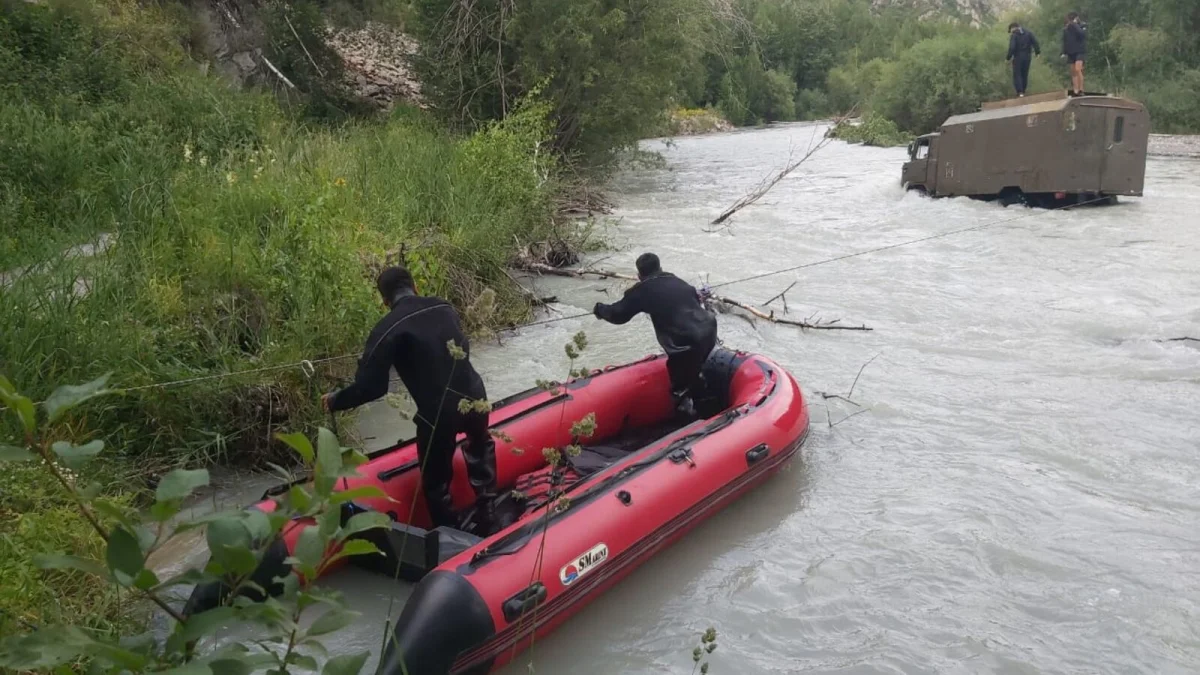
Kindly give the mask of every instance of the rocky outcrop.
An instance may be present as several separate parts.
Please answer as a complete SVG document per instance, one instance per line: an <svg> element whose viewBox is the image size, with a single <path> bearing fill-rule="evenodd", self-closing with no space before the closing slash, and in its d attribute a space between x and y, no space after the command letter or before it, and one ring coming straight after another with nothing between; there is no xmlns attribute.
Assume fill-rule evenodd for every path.
<svg viewBox="0 0 1200 675"><path fill-rule="evenodd" d="M189 47L201 61L203 70L213 69L223 77L242 86L266 85L268 78L276 77L273 68L268 68L262 48L264 30L254 6L219 0L191 4L194 21Z"/></svg>
<svg viewBox="0 0 1200 675"><path fill-rule="evenodd" d="M912 8L922 12L925 17L942 16L955 16L968 20L975 26L1000 17L1011 11L1030 8L1035 4L1035 0L873 0L874 7L896 6Z"/></svg>
<svg viewBox="0 0 1200 675"><path fill-rule="evenodd" d="M223 77L242 86L263 86L273 88L296 88L289 76L268 59L263 48L268 40L262 18L261 7L256 0L203 0L190 5L195 21L189 47L202 63L202 68L214 70ZM329 26L326 31L326 43L343 61L346 85L352 93L386 111L400 101L421 105L419 82L410 74L409 59L417 50L416 42L400 31L379 23L369 22L360 28L342 28Z"/></svg>
<svg viewBox="0 0 1200 675"><path fill-rule="evenodd" d="M424 107L421 100L419 83L412 75L408 60L416 53L417 45L415 41L403 33L382 24L372 22L359 29L330 29L328 43L342 58L350 85L357 95L384 109L389 109L397 102L402 101Z"/></svg>

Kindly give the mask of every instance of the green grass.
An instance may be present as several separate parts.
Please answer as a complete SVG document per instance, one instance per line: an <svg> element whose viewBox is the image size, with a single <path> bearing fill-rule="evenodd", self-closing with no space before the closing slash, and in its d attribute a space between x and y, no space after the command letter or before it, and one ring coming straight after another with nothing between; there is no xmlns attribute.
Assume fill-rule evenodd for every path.
<svg viewBox="0 0 1200 675"><path fill-rule="evenodd" d="M546 107L532 102L507 119L466 136L455 136L417 110L400 109L387 118L318 126L266 95L234 89L197 68L179 44L188 27L177 19L178 5L138 5L126 0L65 0L40 4L0 0L0 223L0 271L25 270L0 282L0 373L37 401L61 384L84 382L111 371L115 387L129 388L356 353L382 309L372 282L378 269L401 247L423 293L444 296L459 306L471 331L519 322L530 308L503 268L518 244L551 237L556 166L541 147L549 137ZM117 462L100 468L119 499L135 499L145 477L176 465L217 462L257 464L289 455L270 438L274 430L304 431L320 417L316 402L356 365L353 358L318 365L311 378L297 367L130 392L63 419L49 434L57 438L101 438L120 451ZM0 480L1 621L54 621L58 612L85 613L96 628L122 626L128 613L112 590L69 574L40 572L30 563L35 554L58 550L99 553L101 544L83 528L51 485L7 468ZM112 235L108 250L90 257L64 255L65 248ZM13 438L17 429L0 425L0 441ZM493 299L486 308L472 306L480 296Z"/></svg>
<svg viewBox="0 0 1200 675"><path fill-rule="evenodd" d="M354 353L381 311L371 280L389 253L404 247L421 289L466 307L486 287L497 291L497 309L487 317L466 316L474 329L521 320L528 308L502 269L517 243L545 237L550 229L553 167L536 149L546 138L545 108L534 105L469 137L454 137L416 111L400 110L388 119L313 128L260 94L236 91L199 72L167 42L151 45L166 56L134 61L113 36L124 23L163 26L164 16L122 6L17 5L1 14L0 33L11 40L3 49L5 102L0 105L0 218L15 225L5 231L0 268L32 267L0 292L0 312L7 318L0 345L4 374L33 397L44 396L58 383L89 380L111 370L119 387L136 386ZM172 388L141 390L76 423L134 454L168 463L197 452L218 460L262 459L272 425L315 417L315 399L355 363L348 359L320 369L311 381L297 368ZM115 245L91 258L62 256L63 247L95 239L104 232L115 235ZM89 291L81 297L69 290L83 284Z"/></svg>

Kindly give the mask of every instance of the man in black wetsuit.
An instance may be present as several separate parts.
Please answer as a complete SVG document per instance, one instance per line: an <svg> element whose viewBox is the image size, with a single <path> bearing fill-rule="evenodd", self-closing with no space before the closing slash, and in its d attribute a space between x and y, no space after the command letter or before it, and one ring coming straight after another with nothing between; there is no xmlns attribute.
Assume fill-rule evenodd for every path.
<svg viewBox="0 0 1200 675"><path fill-rule="evenodd" d="M1006 60L1012 63L1013 73L1013 83L1018 97L1023 97L1027 89L1029 73L1033 55L1040 55L1040 46L1034 34L1024 28L1017 22L1009 24L1010 42Z"/></svg>
<svg viewBox="0 0 1200 675"><path fill-rule="evenodd" d="M328 411L349 410L387 395L390 368L394 367L417 406L415 418L423 491L434 526L462 527L453 510L450 491L457 434L465 433L468 440L463 452L469 480L477 495L476 532L491 527L492 505L496 490L495 444L488 431L488 413L459 413L460 400L486 400L485 386L469 360L469 341L462 332L457 312L444 300L417 295L411 274L401 266L384 269L376 283L389 313L372 329L359 363L354 383L322 399ZM449 342L463 351L456 359Z"/></svg>
<svg viewBox="0 0 1200 675"><path fill-rule="evenodd" d="M645 253L636 260L639 282L627 291L619 302L612 304L597 303L593 311L596 317L617 325L624 324L643 311L650 316L658 341L668 356L667 366L672 392L678 411L686 417L695 417L693 397L699 385L703 365L717 345L717 324L715 316L705 309L695 288L673 275L662 271L658 257L652 253Z"/></svg>

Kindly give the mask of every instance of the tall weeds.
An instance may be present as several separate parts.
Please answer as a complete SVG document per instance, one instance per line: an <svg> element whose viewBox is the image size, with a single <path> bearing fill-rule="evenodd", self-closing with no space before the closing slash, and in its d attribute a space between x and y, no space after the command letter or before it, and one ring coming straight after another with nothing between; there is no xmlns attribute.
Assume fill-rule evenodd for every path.
<svg viewBox="0 0 1200 675"><path fill-rule="evenodd" d="M545 237L550 223L554 167L540 146L548 139L547 108L531 101L508 119L465 137L453 137L416 111L400 110L388 119L314 128L260 94L236 91L195 68L172 39L179 31L160 10L121 3L15 3L0 10L0 221L6 222L0 241L0 316L0 360L13 382L36 398L49 394L53 382L85 380L108 371L125 388L355 353L381 310L373 285L374 272L401 248L421 290L466 306L488 287L498 294L492 323L516 322L528 309L502 268L517 243ZM304 371L298 368L136 391L92 410L72 431L103 435L143 459L142 468L155 469L195 453L259 461L286 450L270 442L270 431L285 421L316 417L316 394L332 385L329 377L355 364L347 358ZM78 255L66 249L111 234L111 246L93 255Z"/></svg>

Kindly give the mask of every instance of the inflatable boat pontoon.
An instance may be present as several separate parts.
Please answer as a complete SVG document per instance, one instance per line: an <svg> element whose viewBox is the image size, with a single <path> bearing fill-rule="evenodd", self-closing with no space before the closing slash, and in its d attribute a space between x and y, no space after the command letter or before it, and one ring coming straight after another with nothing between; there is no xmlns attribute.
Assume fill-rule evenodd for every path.
<svg viewBox="0 0 1200 675"><path fill-rule="evenodd" d="M536 637L542 637L668 545L780 469L798 450L808 434L809 412L800 387L791 375L764 357L717 348L705 364L705 390L695 401L701 420L683 424L672 422L673 407L663 355L596 371L551 390L534 389L494 403L489 424L505 438L497 440L498 510L516 522L485 539L445 526L430 530L420 486L415 440L375 453L359 470L360 478L340 479L339 491L375 484L392 499L360 499L344 505L342 520L369 509L390 515L391 529L362 532L385 554L353 557L340 561L417 584L402 611L377 672L381 675L484 674L507 663ZM291 521L254 574L264 587L292 570L284 562L311 518ZM460 453L456 458L452 492L456 509L467 509L475 501ZM191 615L221 601L221 587L197 586L184 612ZM577 442L583 451L557 468L548 466L542 448L564 448ZM570 426L590 413L595 413L596 432L588 439L571 439ZM249 507L271 512L289 484L267 491L262 502Z"/></svg>

